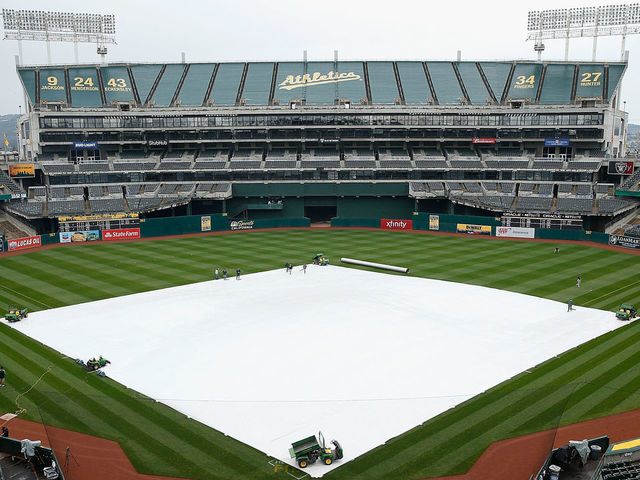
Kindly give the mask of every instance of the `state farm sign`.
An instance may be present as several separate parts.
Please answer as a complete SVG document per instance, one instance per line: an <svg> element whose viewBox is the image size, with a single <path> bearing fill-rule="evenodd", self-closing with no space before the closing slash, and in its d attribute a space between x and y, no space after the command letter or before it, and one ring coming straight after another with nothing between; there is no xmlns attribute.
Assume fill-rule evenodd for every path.
<svg viewBox="0 0 640 480"><path fill-rule="evenodd" d="M381 219L381 229L390 229L411 230L412 228L412 220L392 219Z"/></svg>
<svg viewBox="0 0 640 480"><path fill-rule="evenodd" d="M132 228L130 229L110 229L102 231L102 240L112 240L133 239L140 238L140 228Z"/></svg>
<svg viewBox="0 0 640 480"><path fill-rule="evenodd" d="M28 237L11 240L8 241L8 250L11 251L37 247L41 246L41 236L31 236L33 237Z"/></svg>

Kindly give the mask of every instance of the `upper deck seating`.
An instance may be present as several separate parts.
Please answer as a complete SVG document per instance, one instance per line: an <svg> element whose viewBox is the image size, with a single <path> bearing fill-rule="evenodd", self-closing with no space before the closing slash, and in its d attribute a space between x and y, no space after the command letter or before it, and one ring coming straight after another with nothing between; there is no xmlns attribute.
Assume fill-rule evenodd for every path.
<svg viewBox="0 0 640 480"><path fill-rule="evenodd" d="M252 159L243 159L239 160L234 157L229 164L229 168L234 170L251 169L261 169L262 160Z"/></svg>
<svg viewBox="0 0 640 480"><path fill-rule="evenodd" d="M467 158L463 159L459 158L450 158L449 162L453 168L470 169L483 169L484 167L480 159L477 157L475 158Z"/></svg>
<svg viewBox="0 0 640 480"><path fill-rule="evenodd" d="M123 202L121 198L102 198L98 199L89 199L89 203L91 212L97 213L114 212L123 212L124 210Z"/></svg>
<svg viewBox="0 0 640 480"><path fill-rule="evenodd" d="M587 213L591 213L593 209L593 201L591 198L573 197L558 197L557 202L557 212L568 212Z"/></svg>
<svg viewBox="0 0 640 480"><path fill-rule="evenodd" d="M85 205L83 200L59 200L57 201L49 201L47 205L49 215L56 215L60 216L72 214L83 214L85 211Z"/></svg>
<svg viewBox="0 0 640 480"><path fill-rule="evenodd" d="M516 210L521 211L541 211L548 212L551 210L553 199L552 197L528 196L519 196L518 201L516 206Z"/></svg>
<svg viewBox="0 0 640 480"><path fill-rule="evenodd" d="M382 159L379 162L379 168L391 169L395 168L396 169L408 169L412 168L411 160L407 159L401 159L395 160L388 158Z"/></svg>
<svg viewBox="0 0 640 480"><path fill-rule="evenodd" d="M431 159L421 158L414 161L417 168L436 169L448 169L449 167L445 159L444 158L440 159Z"/></svg>
<svg viewBox="0 0 640 480"><path fill-rule="evenodd" d="M190 170L191 166L191 161L171 160L161 160L156 170L169 170L186 171Z"/></svg>
<svg viewBox="0 0 640 480"><path fill-rule="evenodd" d="M605 196L598 200L598 211L601 213L607 213L612 214L619 211L624 209L633 207L635 205L628 201L621 199L609 196Z"/></svg>
<svg viewBox="0 0 640 480"><path fill-rule="evenodd" d="M563 168L564 163L562 160L550 159L534 159L533 166L534 169L547 170L558 170Z"/></svg>
<svg viewBox="0 0 640 480"><path fill-rule="evenodd" d="M113 161L113 171L144 171L153 170L158 164L154 161L139 161Z"/></svg>
<svg viewBox="0 0 640 480"><path fill-rule="evenodd" d="M567 169L576 170L582 170L595 171L600 168L600 162L598 161L593 162L588 161L572 160L567 163Z"/></svg>
<svg viewBox="0 0 640 480"><path fill-rule="evenodd" d="M99 163L82 163L78 165L79 172L101 172L110 170L109 163L107 162L103 162Z"/></svg>
<svg viewBox="0 0 640 480"><path fill-rule="evenodd" d="M27 201L12 201L7 204L9 209L19 213L25 216L35 217L39 217L43 215L43 209L44 203L41 201L33 201L29 200Z"/></svg>
<svg viewBox="0 0 640 480"><path fill-rule="evenodd" d="M60 163L58 164L42 164L42 169L45 174L68 173L74 172L76 169L76 165L69 163Z"/></svg>

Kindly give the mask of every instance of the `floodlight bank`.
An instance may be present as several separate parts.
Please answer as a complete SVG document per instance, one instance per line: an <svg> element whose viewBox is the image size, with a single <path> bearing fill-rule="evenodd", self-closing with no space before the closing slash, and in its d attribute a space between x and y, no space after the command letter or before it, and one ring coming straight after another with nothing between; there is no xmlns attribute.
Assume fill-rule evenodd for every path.
<svg viewBox="0 0 640 480"><path fill-rule="evenodd" d="M375 268L384 270L393 271L407 274L410 272L409 268L389 265L371 262L364 261L355 259L346 258L342 258L339 260L343 263L345 263Z"/></svg>

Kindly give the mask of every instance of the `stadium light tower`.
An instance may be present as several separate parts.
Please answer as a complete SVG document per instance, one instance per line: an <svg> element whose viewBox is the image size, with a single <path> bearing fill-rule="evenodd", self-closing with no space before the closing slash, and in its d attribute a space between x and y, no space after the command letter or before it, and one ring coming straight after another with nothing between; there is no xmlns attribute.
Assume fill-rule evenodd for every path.
<svg viewBox="0 0 640 480"><path fill-rule="evenodd" d="M569 44L570 38L578 38L593 37L592 61L596 59L597 41L599 36L621 36L621 60L625 60L625 41L627 35L640 33L640 3L628 4L610 5L595 7L585 7L536 11L529 11L527 27L528 33L527 41L534 41L536 46L541 45L543 40L550 39L565 39L565 60L568 60ZM541 50L534 48L538 53L538 60L541 60Z"/></svg>
<svg viewBox="0 0 640 480"><path fill-rule="evenodd" d="M22 10L2 9L4 33L4 40L18 40L20 62L22 65L22 40L45 41L47 48L47 61L51 64L51 57L50 42L74 42L75 63L78 63L78 43L96 43L98 53L104 63L107 52L106 44L115 44L115 16L111 14L107 15L97 14L61 12L53 12L34 10Z"/></svg>

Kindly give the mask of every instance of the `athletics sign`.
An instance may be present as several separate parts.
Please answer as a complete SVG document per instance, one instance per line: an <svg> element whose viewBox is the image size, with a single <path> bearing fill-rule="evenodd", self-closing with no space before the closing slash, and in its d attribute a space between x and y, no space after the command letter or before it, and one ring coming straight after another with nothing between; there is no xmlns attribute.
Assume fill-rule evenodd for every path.
<svg viewBox="0 0 640 480"><path fill-rule="evenodd" d="M36 236L21 238L8 241L8 250L13 251L31 248L37 247L41 246L41 236Z"/></svg>
<svg viewBox="0 0 640 480"><path fill-rule="evenodd" d="M609 244L615 246L626 247L624 248L640 249L640 238L636 237L627 236L619 235L609 235Z"/></svg>
<svg viewBox="0 0 640 480"><path fill-rule="evenodd" d="M311 74L297 75L288 75L279 85L279 89L290 90L297 88L304 87L348 81L361 79L361 76L353 72L341 73L330 71L326 74L322 74L319 72L315 72Z"/></svg>

